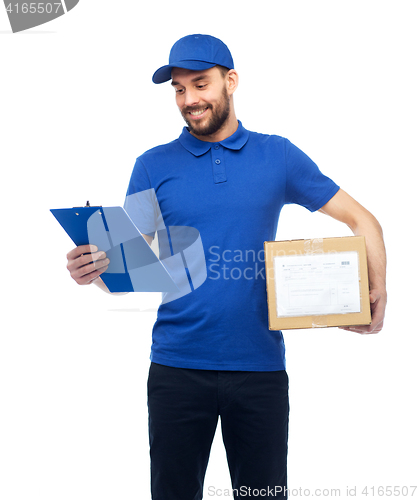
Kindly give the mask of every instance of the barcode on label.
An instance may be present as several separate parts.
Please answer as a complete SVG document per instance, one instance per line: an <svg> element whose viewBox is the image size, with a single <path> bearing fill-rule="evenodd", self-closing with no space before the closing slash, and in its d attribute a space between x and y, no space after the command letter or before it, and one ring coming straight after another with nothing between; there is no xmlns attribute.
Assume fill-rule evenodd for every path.
<svg viewBox="0 0 418 500"><path fill-rule="evenodd" d="M342 260L341 265L349 265L350 263L350 261L343 261Z"/></svg>

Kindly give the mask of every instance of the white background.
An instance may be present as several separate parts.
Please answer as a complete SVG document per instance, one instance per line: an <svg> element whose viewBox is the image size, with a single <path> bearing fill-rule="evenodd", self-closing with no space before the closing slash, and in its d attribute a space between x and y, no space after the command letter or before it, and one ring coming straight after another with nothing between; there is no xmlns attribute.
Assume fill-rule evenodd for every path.
<svg viewBox="0 0 418 500"><path fill-rule="evenodd" d="M383 227L388 254L388 306L385 328L379 335L364 336L335 329L285 331L291 403L289 446L289 488L340 488L342 497L356 486L358 498L364 486L417 485L417 411L416 248L417 90L416 58L418 42L414 1L269 1L153 2L81 0L78 6L59 19L25 32L12 34L5 10L0 5L0 119L2 308L0 346L0 494L1 500L149 499L149 479L146 386L152 328L159 294L131 294L121 297L108 296L95 287L78 287L66 271L66 253L74 246L48 209L83 205L87 199L93 204L122 205L135 158L148 148L173 140L180 134L183 125L170 85L153 85L150 75L168 60L169 47L179 38L189 33L208 33L223 39L232 51L241 82L235 96L236 113L247 129L285 136L307 153L326 173L377 217ZM289 205L283 210L277 239L351 235L348 228L323 215ZM231 488L221 436L217 432L206 478L204 499L211 498L208 487Z"/></svg>

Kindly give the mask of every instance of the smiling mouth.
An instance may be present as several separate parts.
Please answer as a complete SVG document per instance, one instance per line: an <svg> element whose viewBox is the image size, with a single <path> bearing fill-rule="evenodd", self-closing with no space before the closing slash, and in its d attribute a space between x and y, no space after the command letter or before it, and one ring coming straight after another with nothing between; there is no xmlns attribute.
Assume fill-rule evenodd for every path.
<svg viewBox="0 0 418 500"><path fill-rule="evenodd" d="M196 118L200 118L209 108L204 108L204 109L192 111L189 111L188 114L192 117L196 119Z"/></svg>

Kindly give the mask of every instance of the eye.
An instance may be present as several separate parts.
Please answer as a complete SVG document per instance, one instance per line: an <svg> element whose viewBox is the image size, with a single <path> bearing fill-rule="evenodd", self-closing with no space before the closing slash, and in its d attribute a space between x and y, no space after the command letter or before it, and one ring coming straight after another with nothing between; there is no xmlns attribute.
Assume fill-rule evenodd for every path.
<svg viewBox="0 0 418 500"><path fill-rule="evenodd" d="M184 91L184 89L180 88L175 88L175 93L178 94L182 94Z"/></svg>
<svg viewBox="0 0 418 500"><path fill-rule="evenodd" d="M203 89L208 86L207 85L207 84L200 84L202 85L197 85L197 88L199 89Z"/></svg>

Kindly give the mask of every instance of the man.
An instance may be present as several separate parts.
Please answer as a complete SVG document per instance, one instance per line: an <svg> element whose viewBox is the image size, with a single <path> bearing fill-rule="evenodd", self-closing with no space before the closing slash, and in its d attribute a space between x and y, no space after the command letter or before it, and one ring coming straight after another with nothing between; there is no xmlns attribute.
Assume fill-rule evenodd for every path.
<svg viewBox="0 0 418 500"><path fill-rule="evenodd" d="M361 333L376 333L382 329L386 302L385 274L386 258L380 225L370 213L321 172L307 156L285 138L248 132L236 118L232 96L239 85L230 50L219 39L205 35L189 35L176 42L170 52L169 64L156 71L153 77L154 84L171 80L179 109L187 124L178 140L150 150L137 159L126 197L132 201L136 193L154 191L165 227L192 226L200 232L208 265L206 281L191 293L161 304L154 327L148 393L152 499L157 500L194 500L202 498L203 482L212 442L219 416L235 498L241 498L256 490L262 496L286 497L287 478L288 386L282 333L268 330L266 290L258 256L265 240L274 240L280 211L285 203L297 203L313 211L318 210L348 225L355 235L365 235L368 255L372 325L346 328ZM99 277L107 268L106 256L92 247L82 245L69 253L67 267L78 284L95 283L106 291L106 287ZM130 200L124 205L150 244L157 228L155 213L137 212Z"/></svg>

